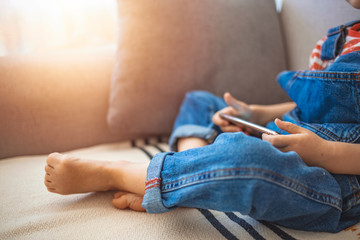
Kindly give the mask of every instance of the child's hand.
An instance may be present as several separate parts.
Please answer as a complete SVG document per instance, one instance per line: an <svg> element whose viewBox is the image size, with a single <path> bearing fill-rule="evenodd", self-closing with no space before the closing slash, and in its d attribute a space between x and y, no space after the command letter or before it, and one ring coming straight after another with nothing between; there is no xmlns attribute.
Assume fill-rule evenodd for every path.
<svg viewBox="0 0 360 240"><path fill-rule="evenodd" d="M223 132L235 132L242 131L248 134L250 134L249 130L245 128L231 124L229 121L224 119L220 117L220 113L223 113L228 114L234 116L240 117L247 120L251 120L252 115L252 111L249 105L243 102L239 101L232 97L230 93L225 93L224 95L224 99L229 106L215 113L212 119L213 122L220 127Z"/></svg>
<svg viewBox="0 0 360 240"><path fill-rule="evenodd" d="M289 122L282 121L279 119L275 119L275 124L281 129L291 134L289 135L271 135L263 134L262 139L269 142L278 149L283 152L295 151L302 159L307 165L312 166L316 166L325 167L326 163L327 155L330 153L329 148L330 147L329 142L321 138L311 131L304 128L298 126Z"/></svg>

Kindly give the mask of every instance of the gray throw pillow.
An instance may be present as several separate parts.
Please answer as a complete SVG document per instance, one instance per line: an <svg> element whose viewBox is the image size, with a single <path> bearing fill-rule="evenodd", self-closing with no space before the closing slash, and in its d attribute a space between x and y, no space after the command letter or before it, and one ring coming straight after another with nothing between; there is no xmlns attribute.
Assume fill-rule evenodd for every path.
<svg viewBox="0 0 360 240"><path fill-rule="evenodd" d="M285 68L284 52L281 32L274 2L269 0L118 0L119 22L119 32L117 56L112 78L108 116L108 123L114 134L131 135L137 134L150 135L168 134L171 130L175 118L182 100L187 91L198 89L210 91L221 96L226 91L230 92L236 97L249 103L272 103L282 101L285 96L276 84L275 79L277 73Z"/></svg>

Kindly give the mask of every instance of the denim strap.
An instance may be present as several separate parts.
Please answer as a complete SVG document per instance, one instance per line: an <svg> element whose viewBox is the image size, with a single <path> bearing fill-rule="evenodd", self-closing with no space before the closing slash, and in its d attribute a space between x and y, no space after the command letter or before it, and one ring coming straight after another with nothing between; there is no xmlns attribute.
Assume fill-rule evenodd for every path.
<svg viewBox="0 0 360 240"><path fill-rule="evenodd" d="M358 23L360 23L360 20L356 20L343 25L342 25L329 29L327 36L327 38L323 44L322 46L321 55L321 59L324 60L331 60L336 58L341 52L345 43L347 34L348 33L347 28L352 26Z"/></svg>

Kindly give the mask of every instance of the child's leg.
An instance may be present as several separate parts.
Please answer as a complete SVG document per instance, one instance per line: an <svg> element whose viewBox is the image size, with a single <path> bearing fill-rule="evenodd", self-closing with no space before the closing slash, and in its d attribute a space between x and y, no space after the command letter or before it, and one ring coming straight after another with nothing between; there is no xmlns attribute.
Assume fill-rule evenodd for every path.
<svg viewBox="0 0 360 240"><path fill-rule="evenodd" d="M246 136L241 133L225 133L220 135L214 143L204 147L176 153L165 153L156 155L150 163L147 174L146 193L144 197L143 206L148 212L158 213L168 211L177 207L191 207L217 210L222 211L236 211L259 220L265 220L296 229L320 231L337 231L342 209L342 199L341 190L338 183L333 176L323 169L306 166L297 154L293 152L285 153L280 152L268 143L256 138Z"/></svg>
<svg viewBox="0 0 360 240"><path fill-rule="evenodd" d="M221 109L227 106L224 100L209 93L204 91L193 91L188 93L187 92L174 125L174 130L170 138L169 144L172 151L181 151L191 148L204 146L212 142L221 131L212 121L212 116Z"/></svg>
<svg viewBox="0 0 360 240"><path fill-rule="evenodd" d="M115 194L113 203L116 207L121 208L131 207L136 210L144 210L141 208L142 196L144 194L147 164L131 164L123 161L115 162L90 161L82 159L77 159L67 156L59 154L53 154L48 157L46 169L45 183L49 191L61 194L68 194L98 191L116 190L125 191ZM217 134L217 130L211 120L213 114L226 106L224 100L209 93L202 91L195 91L187 94L184 101L174 127L175 131L170 140L174 147L181 151L193 148L207 145L209 138Z"/></svg>
<svg viewBox="0 0 360 240"><path fill-rule="evenodd" d="M327 231L338 231L357 222L350 218L339 227L339 223L342 212L342 195L347 196L342 193L338 183L331 174L320 168L306 166L295 152L283 153L275 149L268 143L252 137L248 137L241 133L231 133L220 135L213 145L177 153L165 153L156 155L148 167L148 163L141 164L125 162L99 162L74 159L61 155L54 154L49 156L46 171L45 183L50 191L62 194L67 194L94 191L103 191L114 189L125 191L130 193L121 192L116 194L113 202L116 207L123 208L129 207L135 210L145 210L140 206L145 187L146 192L143 205L148 212L163 212L178 207L192 207L225 211L238 211L259 220L266 220L285 226L304 230ZM147 181L144 185L146 172L147 167Z"/></svg>

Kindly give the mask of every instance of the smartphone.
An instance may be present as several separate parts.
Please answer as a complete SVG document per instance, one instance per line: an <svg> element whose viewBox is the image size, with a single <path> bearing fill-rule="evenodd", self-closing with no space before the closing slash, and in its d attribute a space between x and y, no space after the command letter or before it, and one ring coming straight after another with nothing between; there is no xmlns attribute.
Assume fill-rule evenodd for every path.
<svg viewBox="0 0 360 240"><path fill-rule="evenodd" d="M237 117L222 113L220 113L220 117L236 125L252 129L259 133L265 133L271 135L279 135L279 133L275 131L269 129L265 127L250 122Z"/></svg>

